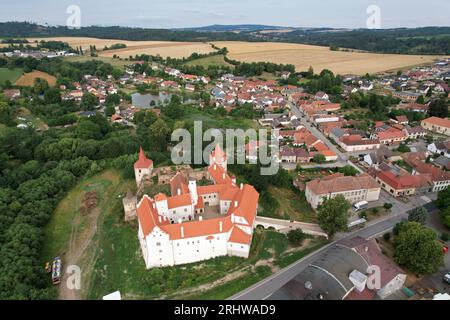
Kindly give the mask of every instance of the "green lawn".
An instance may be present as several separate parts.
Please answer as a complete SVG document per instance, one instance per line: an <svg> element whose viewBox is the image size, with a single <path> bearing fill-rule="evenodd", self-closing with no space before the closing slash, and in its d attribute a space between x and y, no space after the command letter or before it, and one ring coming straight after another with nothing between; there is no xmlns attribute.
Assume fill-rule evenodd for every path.
<svg viewBox="0 0 450 320"><path fill-rule="evenodd" d="M84 62L94 60L96 60L111 64L112 66L123 69L125 68L125 66L130 64L130 61L128 61L106 57L100 57L80 56L74 56L72 57L67 57L63 58L67 61L72 62Z"/></svg>
<svg viewBox="0 0 450 320"><path fill-rule="evenodd" d="M185 64L188 66L202 66L206 68L209 66L231 67L233 67L233 66L225 61L223 55L214 55L212 56L211 56L190 61Z"/></svg>
<svg viewBox="0 0 450 320"><path fill-rule="evenodd" d="M17 80L23 73L22 69L16 69L0 68L0 84L2 84L6 81L8 80L12 83L14 84Z"/></svg>

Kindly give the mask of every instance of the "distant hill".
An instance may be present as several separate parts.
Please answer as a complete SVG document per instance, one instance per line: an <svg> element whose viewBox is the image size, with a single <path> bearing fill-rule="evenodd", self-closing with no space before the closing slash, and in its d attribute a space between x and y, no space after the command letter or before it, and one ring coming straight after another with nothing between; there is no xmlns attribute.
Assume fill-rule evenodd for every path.
<svg viewBox="0 0 450 320"><path fill-rule="evenodd" d="M24 22L8 22L0 24L0 37L10 37L76 36L93 37L107 39L132 40L177 41L191 41L195 42L216 41L270 41L320 45L332 47L334 51L344 48L382 53L446 55L450 55L450 27L399 28L395 29L380 29L376 30L362 29L308 28L294 28L277 26L244 24L240 25L215 25L197 28L171 29L153 29L112 26L107 27L93 26L71 30L64 26L45 26Z"/></svg>
<svg viewBox="0 0 450 320"><path fill-rule="evenodd" d="M190 31L211 32L243 32L241 31L250 32L266 30L272 30L291 29L295 29L295 28L279 26L264 25L252 24L230 25L220 25L216 24L216 25L205 26L201 27L183 28L173 29L172 30Z"/></svg>

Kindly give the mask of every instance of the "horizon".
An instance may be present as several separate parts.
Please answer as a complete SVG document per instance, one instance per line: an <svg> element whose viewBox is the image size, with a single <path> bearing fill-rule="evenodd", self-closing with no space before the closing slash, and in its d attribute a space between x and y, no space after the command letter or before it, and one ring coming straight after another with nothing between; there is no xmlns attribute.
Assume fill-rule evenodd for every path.
<svg viewBox="0 0 450 320"><path fill-rule="evenodd" d="M368 17L367 8L372 5L377 5L380 9L380 29L434 27L450 26L447 14L450 10L450 2L443 0L436 0L431 3L425 3L420 0L399 0L394 3L388 0L379 0L375 3L371 0L362 0L355 4L352 0L343 0L338 3L331 0L325 0L319 3L312 3L302 0L297 1L285 0L276 1L270 0L249 0L244 3L237 0L231 0L225 3L215 1L195 0L167 0L163 2L149 2L145 0L130 0L126 4L118 3L111 5L111 1L99 0L93 3L87 0L62 0L56 2L52 0L41 0L38 7L33 0L23 0L18 2L8 0L0 2L0 21L5 22L15 21L22 22L31 22L43 25L58 26L65 25L68 17L67 8L72 5L78 5L81 11L81 26L112 26L131 27L155 29L169 29L196 28L213 25L260 25L277 26L289 28L323 28L346 29L365 29ZM283 14L273 15L274 8Z"/></svg>

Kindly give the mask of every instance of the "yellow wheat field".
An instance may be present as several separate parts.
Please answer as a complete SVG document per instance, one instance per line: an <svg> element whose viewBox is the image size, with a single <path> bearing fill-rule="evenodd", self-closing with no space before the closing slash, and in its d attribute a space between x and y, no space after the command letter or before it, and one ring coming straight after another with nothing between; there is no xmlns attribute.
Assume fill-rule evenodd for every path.
<svg viewBox="0 0 450 320"><path fill-rule="evenodd" d="M68 42L70 46L75 48L81 46L84 50L88 50L91 45L95 45L99 52L99 56L108 57L112 57L116 55L122 58L126 58L139 54L159 55L163 57L182 58L187 57L193 53L208 53L214 51L209 44L198 42L181 42L159 41L131 41L112 39L103 39L84 37L55 37L51 38L28 38L30 42L45 40L46 41L51 41L49 40ZM127 48L114 50L102 51L105 46L109 46L119 43L127 45Z"/></svg>
<svg viewBox="0 0 450 320"><path fill-rule="evenodd" d="M263 42L265 43L240 42L213 42L219 47L227 47L229 51L229 58L240 61L249 62L257 62L264 61L278 63L291 64L295 65L298 71L307 70L311 65L314 69L316 73L324 69L328 69L339 74L357 74L374 73L428 63L437 58L436 56L401 55L335 51L332 51L327 47L297 44Z"/></svg>

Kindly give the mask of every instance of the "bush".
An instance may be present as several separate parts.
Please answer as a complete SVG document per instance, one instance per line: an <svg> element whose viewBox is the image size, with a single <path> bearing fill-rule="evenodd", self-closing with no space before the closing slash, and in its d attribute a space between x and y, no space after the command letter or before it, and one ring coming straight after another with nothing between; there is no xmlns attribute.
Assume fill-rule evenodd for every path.
<svg viewBox="0 0 450 320"><path fill-rule="evenodd" d="M288 232L287 237L289 241L292 245L300 245L305 238L305 235L301 229L296 229Z"/></svg>
<svg viewBox="0 0 450 320"><path fill-rule="evenodd" d="M442 241L446 242L450 240L450 234L448 233L444 233L440 235L442 236L440 237Z"/></svg>
<svg viewBox="0 0 450 320"><path fill-rule="evenodd" d="M383 207L385 208L383 209L389 210L394 206L390 203L384 203Z"/></svg>
<svg viewBox="0 0 450 320"><path fill-rule="evenodd" d="M359 218L362 219L366 219L367 217L367 213L364 211L363 211L359 214Z"/></svg>
<svg viewBox="0 0 450 320"><path fill-rule="evenodd" d="M391 237L391 235L388 231L388 233L386 233L383 235L383 239L386 241L389 241Z"/></svg>

